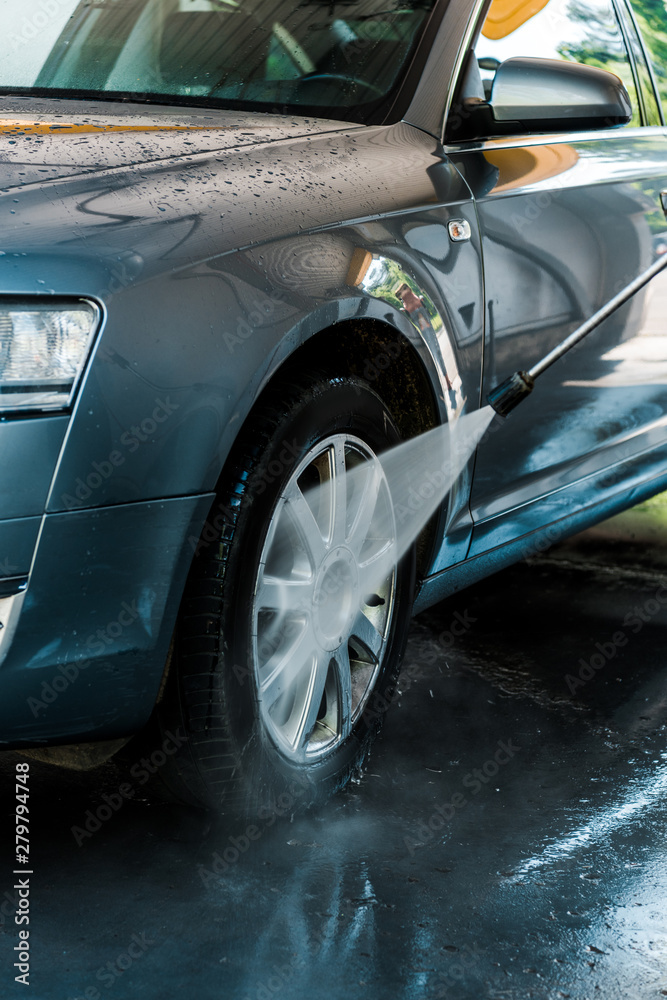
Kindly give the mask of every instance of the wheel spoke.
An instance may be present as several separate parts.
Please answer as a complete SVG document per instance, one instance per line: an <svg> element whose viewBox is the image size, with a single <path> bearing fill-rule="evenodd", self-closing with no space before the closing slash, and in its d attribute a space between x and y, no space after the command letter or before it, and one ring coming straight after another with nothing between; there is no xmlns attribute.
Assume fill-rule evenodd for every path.
<svg viewBox="0 0 667 1000"><path fill-rule="evenodd" d="M366 598L380 589L395 567L396 561L396 547L392 538L382 542L367 555L363 562L359 564L361 594Z"/></svg>
<svg viewBox="0 0 667 1000"><path fill-rule="evenodd" d="M312 509L298 484L294 480L286 494L286 505L293 520L294 525L302 541L311 564L311 569L315 569L320 563L324 557L326 550L325 542Z"/></svg>
<svg viewBox="0 0 667 1000"><path fill-rule="evenodd" d="M356 513L348 538L348 545L359 559L364 543L367 538L376 509L381 483L381 477L376 462L367 462L355 469L352 475L353 481L363 480L360 485L361 493Z"/></svg>
<svg viewBox="0 0 667 1000"><path fill-rule="evenodd" d="M357 640L372 656L377 663L384 643L382 635L361 609L355 619L351 632L351 638Z"/></svg>
<svg viewBox="0 0 667 1000"><path fill-rule="evenodd" d="M317 722L326 682L329 664L329 657L327 653L319 652L316 656L315 666L311 673L309 687L297 729L294 744L301 752L305 753L309 739Z"/></svg>
<svg viewBox="0 0 667 1000"><path fill-rule="evenodd" d="M288 612L302 611L307 614L312 606L312 579L287 579L264 573L258 585L256 595L256 610L274 610L279 612L283 615Z"/></svg>
<svg viewBox="0 0 667 1000"><path fill-rule="evenodd" d="M352 690L350 658L347 643L343 643L334 655L335 667L338 682L339 706L338 727L341 738L345 739L349 734L351 726L352 702Z"/></svg>
<svg viewBox="0 0 667 1000"><path fill-rule="evenodd" d="M359 564L362 569L371 569L382 563L390 567L395 563L395 542L393 538L377 539L377 545L365 554L365 558Z"/></svg>
<svg viewBox="0 0 667 1000"><path fill-rule="evenodd" d="M333 453L331 463L331 536L330 543L332 547L345 543L347 515L347 489L345 451L345 445L343 439L337 439L332 448Z"/></svg>
<svg viewBox="0 0 667 1000"><path fill-rule="evenodd" d="M297 632L290 645L280 644L278 649L269 657L262 671L265 676L260 685L260 696L268 712L284 694L290 690L313 658L313 648L312 633L309 624L302 624L300 628L297 623L292 623Z"/></svg>

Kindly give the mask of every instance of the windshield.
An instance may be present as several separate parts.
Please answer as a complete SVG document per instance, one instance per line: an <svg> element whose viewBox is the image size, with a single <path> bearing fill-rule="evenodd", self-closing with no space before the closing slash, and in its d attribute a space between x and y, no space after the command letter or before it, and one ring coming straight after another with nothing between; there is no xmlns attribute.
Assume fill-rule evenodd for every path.
<svg viewBox="0 0 667 1000"><path fill-rule="evenodd" d="M357 108L356 118L386 102L411 56L435 0L355 0L289 3L278 0L33 0L0 0L0 93L53 93L63 96L116 98L268 109L282 112L297 108L337 114Z"/></svg>

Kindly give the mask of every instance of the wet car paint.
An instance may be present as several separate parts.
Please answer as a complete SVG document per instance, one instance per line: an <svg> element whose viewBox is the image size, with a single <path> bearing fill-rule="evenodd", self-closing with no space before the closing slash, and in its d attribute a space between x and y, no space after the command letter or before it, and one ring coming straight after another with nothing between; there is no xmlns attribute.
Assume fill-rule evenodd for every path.
<svg viewBox="0 0 667 1000"><path fill-rule="evenodd" d="M381 739L362 779L315 814L292 818L299 789L275 811L216 824L146 798L149 767L159 771L160 746L154 761L129 756L126 763L75 776L32 761L33 833L40 880L33 885L34 921L33 987L42 1000L99 995L197 996L298 1000L324 988L332 998L394 996L402 1000L556 997L648 1000L665 990L665 726L664 630L667 625L667 542L664 501L511 568L417 617L400 679ZM11 964L13 893L8 875L0 909L0 944L7 968ZM628 641L602 664L592 658L621 630ZM17 752L3 755L1 786L9 792ZM21 987L7 982L3 996L19 996Z"/></svg>
<svg viewBox="0 0 667 1000"><path fill-rule="evenodd" d="M31 572L30 587L7 607L13 623L0 638L0 656L7 695L0 713L4 743L121 736L149 717L161 679L187 567L213 509L213 493L234 441L261 390L309 343L330 358L343 331L348 357L371 328L405 351L417 373L408 405L394 391L393 410L413 434L481 404L494 372L482 264L492 247L485 216L560 176L557 170L501 178L507 143L487 161L478 149L449 151L441 143L443 118L479 8L463 3L440 7L432 25L438 36L420 81L410 74L401 93L403 121L369 125L305 117L19 97L0 99L0 160L8 178L0 193L0 217L4 230L0 285L11 295L91 296L103 306L104 321L63 440L43 444L38 420L2 421L4 437L24 435L22 451L36 458L30 515L45 513L38 530L27 510L5 562L13 582ZM513 484L536 459L531 436L510 431L509 489L498 509L469 502L473 463L465 470L422 554L420 607L540 543L555 522L560 536L661 488L664 466L663 425L652 408L637 406L614 447L605 459L576 454L568 469L543 446L551 493L536 503ZM647 251L639 174L661 175L657 131L646 130L639 166L606 167L601 148L619 153L631 132L560 142L567 150L579 143L579 159L560 163L564 177L586 159L579 186L597 178L611 208L618 202L629 231L639 228L643 251L635 261L630 241L624 248L629 268ZM413 284L432 313L425 324L359 278L358 253L393 266ZM91 663L87 684L72 685L42 713L33 705L53 678L78 671ZM115 637L107 629L138 600L143 611ZM581 278L565 265L558 280L576 301ZM502 294L518 294L525 274L515 265ZM592 384L609 369L593 351L587 377ZM449 224L468 225L471 239L454 243ZM18 513L8 505L0 536L8 537ZM603 275L599 294L609 293L620 264ZM605 212L584 206L591 224L600 226ZM7 483L19 474L17 455L5 469ZM128 560L127 548L139 543L142 560ZM571 194L571 216L581 209L576 192ZM542 226L557 232L547 210ZM360 374L374 357L359 357ZM89 641L101 630L110 642ZM526 344L513 343L523 362ZM39 494L51 474L46 501ZM480 231L475 196L482 206Z"/></svg>
<svg viewBox="0 0 667 1000"><path fill-rule="evenodd" d="M478 153L467 151L454 156L478 199L485 265L487 324L484 384L485 392L519 365L528 368L653 261L653 233L665 224L660 192L667 182L664 166L665 139L661 128L633 130L561 141L546 137L520 144L513 140L486 143ZM542 380L538 391L478 453L471 501L476 528L470 555L511 539L513 530L520 533L549 515L553 495L561 491L561 517L578 508L576 490L570 505L567 500L570 483L643 452L664 434L665 380L661 332L656 320L664 314L667 280L662 276L608 320ZM522 505L524 509L521 525L501 515ZM641 371L630 363L633 357L647 360Z"/></svg>
<svg viewBox="0 0 667 1000"><path fill-rule="evenodd" d="M449 398L447 378L479 397L482 352L481 271L478 241L454 247L446 229L451 218L475 218L467 186L438 153L434 139L409 126L333 132L322 122L322 134L267 143L262 129L252 132L252 152L236 147L222 126L223 140L232 146L213 157L208 151L165 160L165 142L183 152L183 135L172 131L153 149L155 134L133 117L126 132L85 132L84 172L72 177L73 148L83 137L69 125L15 155L38 171L59 154L65 175L4 193L5 212L14 214L0 262L7 291L18 294L33 290L47 273L50 292L69 296L94 287L106 316L61 449L59 439L37 465L43 478L55 467L29 588L13 638L5 631L3 657L7 693L0 719L5 740L80 738L86 732L98 739L129 733L149 717L160 682L183 583L183 570L193 556L227 454L258 393L290 354L316 332L353 320L382 322L394 341L404 339L419 355L443 418L465 400ZM357 247L374 257L392 260L430 298L438 321L421 329L395 299L393 305L356 286L349 270ZM156 594L155 564L160 563L165 582L137 625L101 648L88 640L141 594ZM450 522L456 521L445 561L464 557L472 531L464 479L450 501ZM86 684L73 685L43 711L43 688L64 671L81 671L81 663L93 665ZM123 143L125 156L160 160L137 167L99 169L99 147L106 142ZM156 551L137 560L120 557L156 511ZM263 214L264 243L233 253L233 247L256 241L257 223L246 202L254 190ZM6 434L35 436L39 424L28 419L1 427ZM283 160L302 164L290 189ZM49 593L56 577L60 592L77 598L55 602ZM151 120L171 121L170 114L159 109ZM398 163L412 165L397 184ZM330 179L333 159L341 164L338 179ZM19 571L28 572L27 550ZM244 200L237 191L249 183ZM370 155L375 173L366 172ZM33 144L34 131L22 137Z"/></svg>

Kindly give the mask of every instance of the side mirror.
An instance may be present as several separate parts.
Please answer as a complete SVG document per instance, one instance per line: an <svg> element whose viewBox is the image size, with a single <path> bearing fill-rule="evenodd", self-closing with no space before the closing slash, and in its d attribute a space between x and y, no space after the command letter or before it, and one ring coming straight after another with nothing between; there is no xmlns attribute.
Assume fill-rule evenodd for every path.
<svg viewBox="0 0 667 1000"><path fill-rule="evenodd" d="M497 68L488 102L475 98L464 102L465 137L499 136L529 131L552 132L598 129L626 124L632 119L632 105L625 87L618 76L599 68L556 60L524 57L507 59Z"/></svg>

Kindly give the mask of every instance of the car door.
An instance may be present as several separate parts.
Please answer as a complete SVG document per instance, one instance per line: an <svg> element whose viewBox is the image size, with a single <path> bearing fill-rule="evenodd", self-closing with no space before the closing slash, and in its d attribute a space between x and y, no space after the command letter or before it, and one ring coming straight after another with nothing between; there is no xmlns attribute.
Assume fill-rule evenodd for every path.
<svg viewBox="0 0 667 1000"><path fill-rule="evenodd" d="M660 114L652 93L638 90L638 62L627 53L626 31L611 0L555 0L531 5L494 0L480 31L459 97L473 85L487 98L497 66L509 57L528 56L586 63L615 72L624 82L635 110L630 125L594 131L534 134L456 141L456 112L450 118L448 152L468 182L477 201L484 257L486 321L483 396L516 369L526 370L651 264L666 226L660 193L667 187L667 164ZM532 396L478 449L471 498L474 527L470 556L518 538L543 525L564 518L623 489L635 478L653 474L647 455L664 441L667 404L667 355L662 326L657 320L667 288L667 277L661 276L542 376Z"/></svg>

